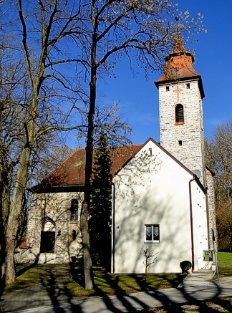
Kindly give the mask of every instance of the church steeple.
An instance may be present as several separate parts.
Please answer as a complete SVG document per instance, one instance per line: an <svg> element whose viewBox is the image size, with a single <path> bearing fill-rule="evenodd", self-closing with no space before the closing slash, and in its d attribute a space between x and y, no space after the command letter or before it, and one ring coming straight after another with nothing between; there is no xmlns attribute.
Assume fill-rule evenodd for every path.
<svg viewBox="0 0 232 313"><path fill-rule="evenodd" d="M161 83L170 81L185 80L191 78L197 78L199 81L199 89L201 93L202 98L205 96L204 93L201 77L194 69L194 58L193 54L185 49L179 30L177 30L174 42L174 46L172 51L165 59L165 67L163 75L155 82L157 86Z"/></svg>
<svg viewBox="0 0 232 313"><path fill-rule="evenodd" d="M172 54L176 54L185 53L187 52L183 44L182 38L181 38L179 30L177 28L176 36L174 41L174 45L173 49Z"/></svg>
<svg viewBox="0 0 232 313"><path fill-rule="evenodd" d="M159 90L159 107L160 129L160 144L188 168L192 171L196 170L201 173L201 180L204 184L204 146L203 119L202 100L204 93L201 77L194 69L194 59L193 54L185 49L179 30L177 28L173 49L165 59L165 66L163 74L155 83Z"/></svg>

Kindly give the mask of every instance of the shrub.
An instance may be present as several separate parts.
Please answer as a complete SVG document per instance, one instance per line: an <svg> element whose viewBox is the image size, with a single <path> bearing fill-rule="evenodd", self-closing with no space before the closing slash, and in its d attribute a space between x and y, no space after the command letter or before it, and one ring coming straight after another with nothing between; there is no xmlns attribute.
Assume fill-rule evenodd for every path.
<svg viewBox="0 0 232 313"><path fill-rule="evenodd" d="M182 261L180 264L181 270L182 268L182 273L188 273L188 272L192 267L192 265L190 261Z"/></svg>

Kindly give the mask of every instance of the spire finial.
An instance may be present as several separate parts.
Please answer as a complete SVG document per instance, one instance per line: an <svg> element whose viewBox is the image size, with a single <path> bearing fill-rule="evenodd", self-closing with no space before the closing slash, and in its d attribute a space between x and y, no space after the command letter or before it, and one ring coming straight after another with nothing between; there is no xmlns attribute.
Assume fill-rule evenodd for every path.
<svg viewBox="0 0 232 313"><path fill-rule="evenodd" d="M174 45L172 53L186 53L186 49L184 47L181 35L180 34L180 29L179 22L178 24L177 22L176 28L176 34L174 42ZM179 21L179 17L177 16L176 15L175 20L178 22Z"/></svg>

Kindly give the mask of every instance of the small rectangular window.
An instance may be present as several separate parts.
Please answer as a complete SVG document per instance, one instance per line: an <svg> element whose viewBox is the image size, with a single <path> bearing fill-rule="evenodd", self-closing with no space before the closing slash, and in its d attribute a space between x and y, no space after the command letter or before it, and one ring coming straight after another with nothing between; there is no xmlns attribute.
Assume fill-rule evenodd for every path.
<svg viewBox="0 0 232 313"><path fill-rule="evenodd" d="M71 201L70 214L71 212L70 217L70 221L74 222L78 220L78 200L76 199L72 199Z"/></svg>
<svg viewBox="0 0 232 313"><path fill-rule="evenodd" d="M145 237L145 241L148 242L152 242L159 243L160 241L160 229L159 224L146 224L145 227L146 234Z"/></svg>
<svg viewBox="0 0 232 313"><path fill-rule="evenodd" d="M186 86L187 89L190 89L190 83L187 83Z"/></svg>
<svg viewBox="0 0 232 313"><path fill-rule="evenodd" d="M182 140L180 140L178 142L180 147L181 145L182 147Z"/></svg>
<svg viewBox="0 0 232 313"><path fill-rule="evenodd" d="M149 156L152 156L152 148L149 148Z"/></svg>
<svg viewBox="0 0 232 313"><path fill-rule="evenodd" d="M166 90L168 93L169 89L169 86L166 86Z"/></svg>

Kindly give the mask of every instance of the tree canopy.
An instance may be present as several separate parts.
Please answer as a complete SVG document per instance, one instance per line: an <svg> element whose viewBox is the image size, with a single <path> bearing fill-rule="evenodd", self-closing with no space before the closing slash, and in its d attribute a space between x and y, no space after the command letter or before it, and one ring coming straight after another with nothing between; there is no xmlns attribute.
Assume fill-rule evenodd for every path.
<svg viewBox="0 0 232 313"><path fill-rule="evenodd" d="M228 121L228 122L218 126L215 131L213 136L211 140L206 140L206 158L208 167L214 172L215 176L215 186L216 206L217 228L218 232L219 248L221 250L232 250L232 120Z"/></svg>

